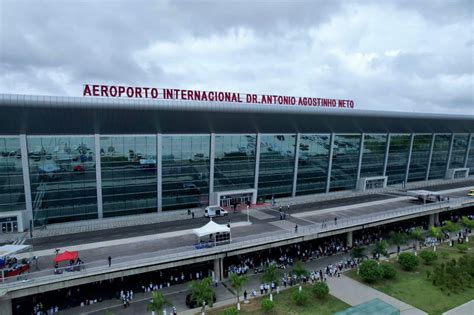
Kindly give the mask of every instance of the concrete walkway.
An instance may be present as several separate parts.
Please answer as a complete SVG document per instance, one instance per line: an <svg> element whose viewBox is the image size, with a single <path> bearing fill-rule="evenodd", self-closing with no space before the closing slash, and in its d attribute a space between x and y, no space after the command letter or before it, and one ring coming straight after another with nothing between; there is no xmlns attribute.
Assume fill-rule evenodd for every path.
<svg viewBox="0 0 474 315"><path fill-rule="evenodd" d="M427 314L427 313L390 296L343 275L339 278L328 278L328 285L330 289L330 293L337 298L353 306L366 302L375 298L377 298L399 309L400 309L402 315L418 315Z"/></svg>

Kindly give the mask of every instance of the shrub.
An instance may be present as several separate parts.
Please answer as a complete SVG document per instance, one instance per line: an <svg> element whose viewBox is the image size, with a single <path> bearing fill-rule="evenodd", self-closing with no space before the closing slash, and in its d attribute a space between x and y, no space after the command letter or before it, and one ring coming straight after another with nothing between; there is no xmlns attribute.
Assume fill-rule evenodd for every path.
<svg viewBox="0 0 474 315"><path fill-rule="evenodd" d="M456 247L459 251L463 253L467 251L468 250L468 246L465 244L457 244Z"/></svg>
<svg viewBox="0 0 474 315"><path fill-rule="evenodd" d="M263 311L268 313L269 312L274 308L274 302L268 299L263 299L261 303L261 307Z"/></svg>
<svg viewBox="0 0 474 315"><path fill-rule="evenodd" d="M430 265L435 261L436 261L438 257L436 253L432 251L428 250L423 250L420 252L420 256L423 260L426 265Z"/></svg>
<svg viewBox="0 0 474 315"><path fill-rule="evenodd" d="M441 256L443 259L447 259L449 257L449 253L444 251L442 253L441 251Z"/></svg>
<svg viewBox="0 0 474 315"><path fill-rule="evenodd" d="M402 253L401 255L400 253L398 260L400 264L405 270L410 271L414 270L418 265L419 263L419 258L412 253Z"/></svg>
<svg viewBox="0 0 474 315"><path fill-rule="evenodd" d="M302 291L296 290L291 294L291 298L294 303L299 306L303 306L306 305L309 299L309 296L307 292L306 291Z"/></svg>
<svg viewBox="0 0 474 315"><path fill-rule="evenodd" d="M383 275L383 278L390 279L391 279L395 278L396 274L396 271L393 265L391 264L381 264L380 267L382 271Z"/></svg>
<svg viewBox="0 0 474 315"><path fill-rule="evenodd" d="M328 296L329 292L329 288L325 282L317 282L313 287L312 289L313 293L317 298L322 299L326 298Z"/></svg>
<svg viewBox="0 0 474 315"><path fill-rule="evenodd" d="M238 315L239 313L239 312L236 307L230 307L232 308L228 308L220 312L219 311L219 315Z"/></svg>
<svg viewBox="0 0 474 315"><path fill-rule="evenodd" d="M359 268L359 273L364 280L368 282L373 282L379 280L383 278L383 273L382 269L379 265L375 260L370 259L363 262L362 263Z"/></svg>

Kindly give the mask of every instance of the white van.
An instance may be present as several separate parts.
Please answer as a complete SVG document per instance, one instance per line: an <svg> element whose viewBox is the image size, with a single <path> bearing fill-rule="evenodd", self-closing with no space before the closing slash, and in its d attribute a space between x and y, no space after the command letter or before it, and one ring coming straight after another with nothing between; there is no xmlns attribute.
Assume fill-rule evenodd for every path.
<svg viewBox="0 0 474 315"><path fill-rule="evenodd" d="M209 206L205 208L205 211L204 216L207 217L214 217L227 216L228 214L228 212L219 206Z"/></svg>

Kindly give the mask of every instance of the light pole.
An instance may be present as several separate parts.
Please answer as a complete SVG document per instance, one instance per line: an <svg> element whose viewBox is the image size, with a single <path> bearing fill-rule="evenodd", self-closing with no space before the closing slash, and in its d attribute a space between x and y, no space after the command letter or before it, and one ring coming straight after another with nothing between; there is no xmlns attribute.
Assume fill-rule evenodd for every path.
<svg viewBox="0 0 474 315"><path fill-rule="evenodd" d="M249 223L250 222L249 219L249 205L247 205L247 222Z"/></svg>

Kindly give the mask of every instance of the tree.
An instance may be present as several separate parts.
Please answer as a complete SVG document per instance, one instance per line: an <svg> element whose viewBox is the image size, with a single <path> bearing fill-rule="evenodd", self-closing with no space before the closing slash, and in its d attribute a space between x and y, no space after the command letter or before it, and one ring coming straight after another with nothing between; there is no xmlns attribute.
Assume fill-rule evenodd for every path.
<svg viewBox="0 0 474 315"><path fill-rule="evenodd" d="M277 286L279 285L279 281L281 277L281 273L277 270L277 268L275 264L270 264L268 268L265 271L261 278L263 282L267 283L271 283L273 282ZM273 301L272 290L272 286L270 286L270 300Z"/></svg>
<svg viewBox="0 0 474 315"><path fill-rule="evenodd" d="M152 294L152 298L148 304L147 306L147 310L153 312L151 313L155 313L160 314L166 306L170 306L171 304L164 296L161 292L153 292Z"/></svg>
<svg viewBox="0 0 474 315"><path fill-rule="evenodd" d="M315 283L312 289L313 293L317 298L322 299L326 298L327 297L329 293L329 289L328 285L324 282L319 282Z"/></svg>
<svg viewBox="0 0 474 315"><path fill-rule="evenodd" d="M383 240L376 242L372 250L372 253L374 256L377 255L377 254L386 256L387 255L387 251L388 245L387 241Z"/></svg>
<svg viewBox="0 0 474 315"><path fill-rule="evenodd" d="M208 305L212 307L214 300L214 292L212 288L212 283L211 278L207 277L199 281L193 281L189 286L191 293L191 298L195 300L198 305L202 305L201 313L205 315L205 306Z"/></svg>
<svg viewBox="0 0 474 315"><path fill-rule="evenodd" d="M426 265L430 265L435 261L436 261L438 257L436 253L437 252L435 252L428 250L423 250L420 252L420 256L423 260Z"/></svg>
<svg viewBox="0 0 474 315"><path fill-rule="evenodd" d="M442 236L441 228L437 227L430 227L428 231L428 232L430 236L439 240L443 237ZM436 250L436 247L434 247L434 250Z"/></svg>
<svg viewBox="0 0 474 315"><path fill-rule="evenodd" d="M449 234L450 240L451 238L451 234L456 232L459 231L460 227L455 223L451 221L447 221L442 227L441 229Z"/></svg>
<svg viewBox="0 0 474 315"><path fill-rule="evenodd" d="M357 245L353 247L351 251L351 256L354 258L360 258L364 257L366 248L363 246Z"/></svg>
<svg viewBox="0 0 474 315"><path fill-rule="evenodd" d="M421 242L424 241L425 237L424 237L422 228L421 227L417 227L411 231L409 237L411 239L414 241L414 249L415 251L417 247L416 244L417 242Z"/></svg>
<svg viewBox="0 0 474 315"><path fill-rule="evenodd" d="M413 270L418 266L419 262L419 258L415 255L412 253L407 253L407 252L399 255L398 260L400 264L405 270L409 271Z"/></svg>
<svg viewBox="0 0 474 315"><path fill-rule="evenodd" d="M403 245L407 243L407 236L405 233L398 231L399 232L391 231L389 234L389 241L392 245L396 245L397 247L397 254L399 253L399 249L401 245Z"/></svg>
<svg viewBox="0 0 474 315"><path fill-rule="evenodd" d="M230 281L232 287L235 289L237 297L237 309L240 310L240 297L243 286L248 282L248 277L244 275L238 275L235 273L231 273L229 277L229 281Z"/></svg>
<svg viewBox="0 0 474 315"><path fill-rule="evenodd" d="M265 313L269 313L274 307L274 302L272 300L268 299L263 299L261 303L261 307L262 309Z"/></svg>
<svg viewBox="0 0 474 315"><path fill-rule="evenodd" d="M301 261L298 261L294 264L292 272L297 276L299 284L299 291L303 290L302 289L301 284L301 279L302 277L306 277L310 274L309 273Z"/></svg>
<svg viewBox="0 0 474 315"><path fill-rule="evenodd" d="M468 217L464 216L461 219L461 225L466 228L470 229L474 229L474 220L470 220Z"/></svg>
<svg viewBox="0 0 474 315"><path fill-rule="evenodd" d="M360 275L365 281L370 282L374 282L383 278L383 272L378 263L378 262L372 259L370 259L363 262L362 262L359 268L359 273Z"/></svg>

